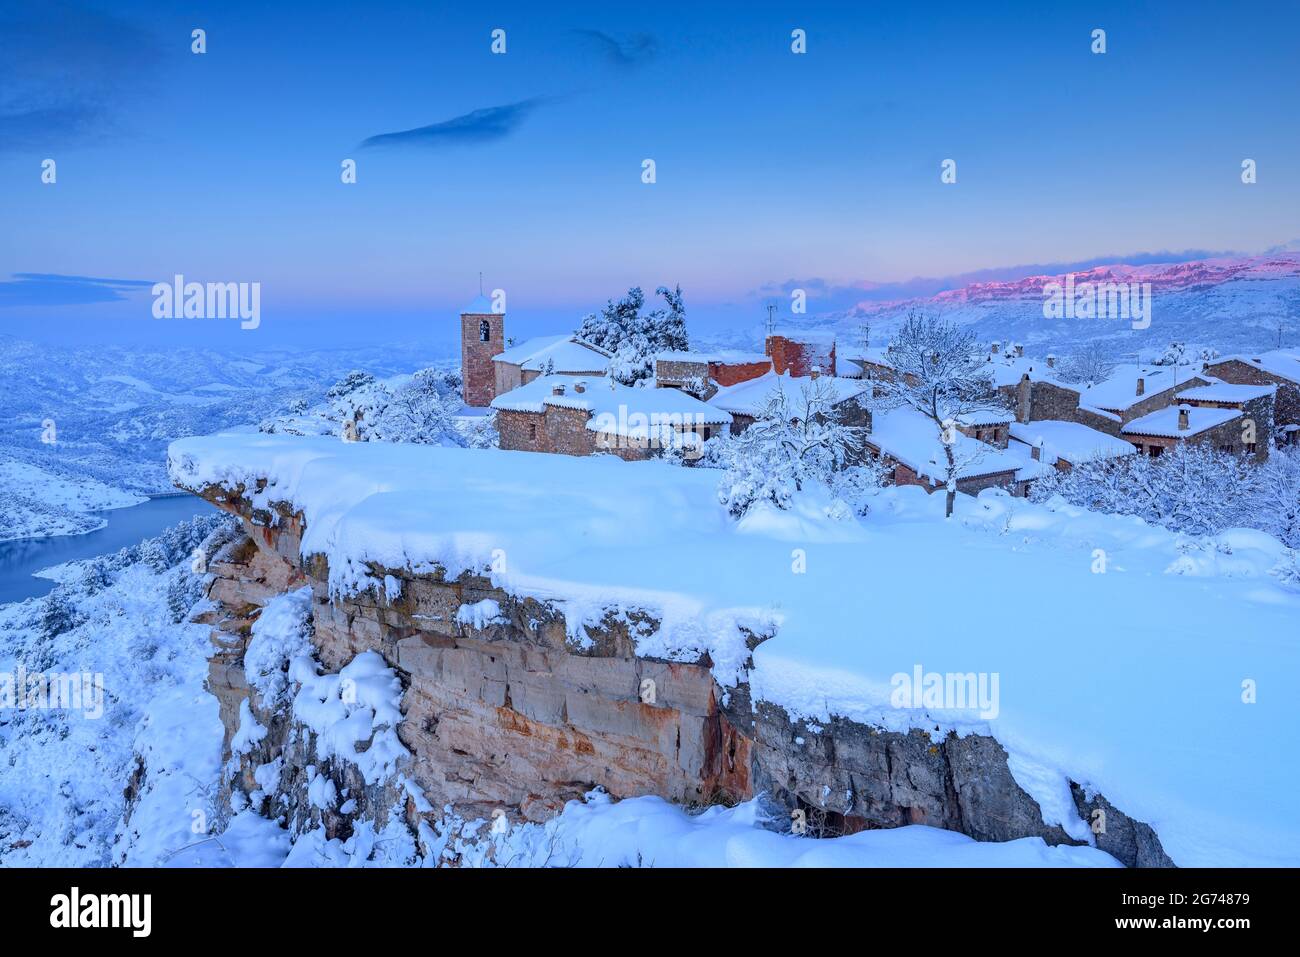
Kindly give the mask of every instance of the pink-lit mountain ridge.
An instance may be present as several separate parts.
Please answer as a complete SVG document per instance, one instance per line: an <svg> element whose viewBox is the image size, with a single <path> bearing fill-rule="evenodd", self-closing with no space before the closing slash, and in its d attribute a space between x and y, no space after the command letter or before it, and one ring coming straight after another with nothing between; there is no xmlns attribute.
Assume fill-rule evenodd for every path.
<svg viewBox="0 0 1300 957"><path fill-rule="evenodd" d="M1085 283L1137 283L1150 285L1150 324L1144 330L1121 318L1045 318L1044 311L1045 289L1051 283L1066 284L1066 275L1035 275L1008 281L978 282L927 297L883 302L864 301L847 311L808 318L808 326L834 328L851 341L866 322L875 342L888 335L909 309L918 308L961 324L975 324L980 339L1021 342L1035 352L1060 351L1098 337L1122 354L1159 351L1172 340L1212 347L1226 353L1278 347L1280 326L1282 345L1300 345L1300 243L1294 242L1259 256L1215 258L1173 263L1136 265L1110 264L1072 273L1076 291Z"/></svg>

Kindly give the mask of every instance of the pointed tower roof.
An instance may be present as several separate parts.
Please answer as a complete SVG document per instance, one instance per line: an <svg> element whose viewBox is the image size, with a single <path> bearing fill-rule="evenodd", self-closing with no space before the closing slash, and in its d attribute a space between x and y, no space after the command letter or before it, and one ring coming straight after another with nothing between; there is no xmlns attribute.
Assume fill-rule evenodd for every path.
<svg viewBox="0 0 1300 957"><path fill-rule="evenodd" d="M484 295L480 294L462 311L461 315L490 315L495 314L494 311L492 301Z"/></svg>

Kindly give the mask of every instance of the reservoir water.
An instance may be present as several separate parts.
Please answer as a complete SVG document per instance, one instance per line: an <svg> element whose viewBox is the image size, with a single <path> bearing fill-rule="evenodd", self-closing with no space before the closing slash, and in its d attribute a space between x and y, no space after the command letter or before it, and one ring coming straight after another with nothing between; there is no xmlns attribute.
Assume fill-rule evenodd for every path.
<svg viewBox="0 0 1300 957"><path fill-rule="evenodd" d="M187 494L154 498L139 505L93 513L109 522L104 528L85 534L0 542L0 603L18 601L46 594L55 584L51 580L33 577L33 573L54 565L110 553L156 535L166 528L199 515L215 511L214 507L198 497Z"/></svg>

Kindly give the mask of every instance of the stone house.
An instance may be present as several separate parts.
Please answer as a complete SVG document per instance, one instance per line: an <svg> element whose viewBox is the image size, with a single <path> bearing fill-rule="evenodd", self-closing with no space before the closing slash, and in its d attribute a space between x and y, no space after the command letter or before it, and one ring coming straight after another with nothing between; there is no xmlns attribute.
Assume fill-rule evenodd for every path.
<svg viewBox="0 0 1300 957"><path fill-rule="evenodd" d="M868 451L891 470L894 485L917 485L931 492L944 487L947 474L947 457L938 429L932 421L912 409L899 408L875 413L865 441ZM1036 460L972 437L960 428L953 444L955 456L959 464L956 480L957 491L973 495L987 488L1002 488L1022 497L1033 480L1043 473L1044 467Z"/></svg>
<svg viewBox="0 0 1300 957"><path fill-rule="evenodd" d="M1082 390L1077 414L1064 417L1122 437L1128 424L1151 413L1173 406L1178 392L1189 387L1208 385L1211 380L1195 375L1188 375L1179 367L1163 366L1135 367L1121 367L1108 379Z"/></svg>
<svg viewBox="0 0 1300 957"><path fill-rule="evenodd" d="M511 345L505 335L505 313L494 311L494 303L481 294L461 314L461 351L462 397L468 409L486 409L494 398L521 386L546 373L566 373L593 377L604 376L608 367L609 353L570 334L535 338L518 345Z"/></svg>
<svg viewBox="0 0 1300 957"><path fill-rule="evenodd" d="M716 393L719 387L727 387L758 378L772 371L772 360L763 354L731 350L713 352L665 352L655 356L655 382L658 387L683 389L702 399L708 399Z"/></svg>
<svg viewBox="0 0 1300 957"><path fill-rule="evenodd" d="M778 388L783 389L791 404L796 407L802 400L804 390L815 387L827 392L830 404L844 425L869 431L871 426L871 411L861 399L868 396L870 385L861 381L823 375L819 372L803 377L769 371L766 375L719 389L709 400L709 404L730 414L732 434L738 435L761 417L774 391Z"/></svg>
<svg viewBox="0 0 1300 957"><path fill-rule="evenodd" d="M1274 405L1274 422L1284 444L1295 444L1300 441L1300 350L1279 349L1253 356L1240 355L1227 357L1206 363L1204 367L1205 374L1230 384L1265 386L1272 385L1277 387Z"/></svg>
<svg viewBox="0 0 1300 957"><path fill-rule="evenodd" d="M534 338L508 348L493 357L495 395L503 395L545 374L562 374L598 377L606 375L610 357L609 353L574 335L559 335Z"/></svg>
<svg viewBox="0 0 1300 957"><path fill-rule="evenodd" d="M1133 443L1080 423L1066 420L1039 420L1025 423L1015 423L1010 426L1010 446L1060 471L1068 471L1081 464L1104 459L1125 457L1136 454L1138 450Z"/></svg>
<svg viewBox="0 0 1300 957"><path fill-rule="evenodd" d="M582 456L608 452L629 461L650 459L672 445L690 450L731 424L732 418L727 412L707 404L678 389L629 388L606 376L593 380L571 375L544 375L492 400L501 449Z"/></svg>
<svg viewBox="0 0 1300 957"><path fill-rule="evenodd" d="M1256 434L1248 428L1241 409L1208 406L1195 408L1186 402L1154 411L1127 423L1122 430L1123 436L1134 444L1142 454L1157 457L1183 441L1210 445L1222 452L1252 456L1257 462L1264 461L1268 454L1267 432L1261 432L1259 441L1247 441Z"/></svg>

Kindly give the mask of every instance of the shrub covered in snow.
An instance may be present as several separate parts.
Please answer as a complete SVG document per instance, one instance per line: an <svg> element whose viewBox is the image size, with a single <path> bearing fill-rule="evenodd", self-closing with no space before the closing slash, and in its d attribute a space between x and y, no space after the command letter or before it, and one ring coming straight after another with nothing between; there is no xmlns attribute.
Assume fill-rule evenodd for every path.
<svg viewBox="0 0 1300 957"><path fill-rule="evenodd" d="M1266 464L1256 465L1203 444L1181 443L1171 451L1155 459L1145 456L1127 456L1082 463L1068 472L1051 472L1033 485L1031 499L1044 502L1059 494L1068 502L1097 511L1137 516L1175 530L1196 534L1213 534L1232 527L1256 528L1270 533L1291 548L1300 548L1300 454L1292 450L1275 450Z"/></svg>

